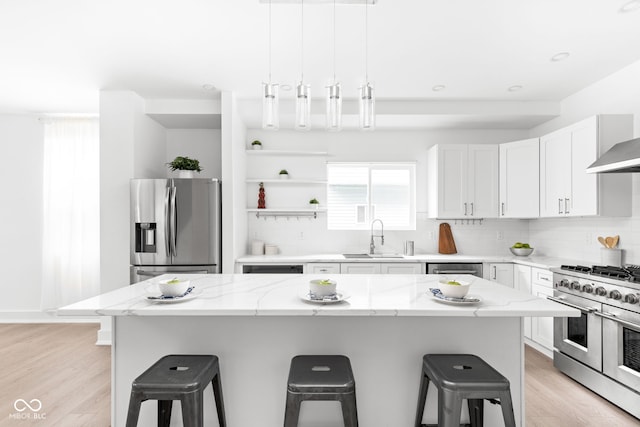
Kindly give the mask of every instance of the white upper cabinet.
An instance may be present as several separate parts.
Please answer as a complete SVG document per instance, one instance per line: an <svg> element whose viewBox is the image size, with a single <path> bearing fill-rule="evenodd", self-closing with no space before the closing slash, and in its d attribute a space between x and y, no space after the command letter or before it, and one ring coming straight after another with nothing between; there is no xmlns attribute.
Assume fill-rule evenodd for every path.
<svg viewBox="0 0 640 427"><path fill-rule="evenodd" d="M631 175L623 173L619 174L586 174L586 168L615 144L633 138L633 119L631 115L599 115L582 121L544 136L540 140L540 216L547 217L570 216L631 216Z"/></svg>
<svg viewBox="0 0 640 427"><path fill-rule="evenodd" d="M535 218L539 216L539 138L535 138L509 143L499 144L499 162L500 166L499 181L499 196L500 200L499 213L500 218Z"/></svg>
<svg viewBox="0 0 640 427"><path fill-rule="evenodd" d="M428 205L430 218L456 218L469 219L494 218L498 216L498 145L482 145L435 145L428 151Z"/></svg>

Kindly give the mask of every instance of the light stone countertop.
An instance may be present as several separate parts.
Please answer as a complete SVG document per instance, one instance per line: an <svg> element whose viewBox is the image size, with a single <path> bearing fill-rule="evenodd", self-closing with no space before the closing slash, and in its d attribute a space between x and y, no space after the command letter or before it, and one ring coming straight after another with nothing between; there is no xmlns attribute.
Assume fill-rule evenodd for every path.
<svg viewBox="0 0 640 427"><path fill-rule="evenodd" d="M246 255L236 259L236 264L300 264L317 262L324 263L334 262L365 263L447 263L478 263L482 262L489 263L509 262L539 268L547 269L561 266L566 264L571 265L578 265L582 263L577 260L533 255L525 257L511 255L499 256L466 255L460 254L449 255L439 254L421 254L399 258L391 257L357 258L347 258L340 254L312 254L308 255Z"/></svg>
<svg viewBox="0 0 640 427"><path fill-rule="evenodd" d="M195 298L173 303L150 302L146 297L159 294L157 281L177 276L172 273L112 291L59 309L57 315L68 316L106 315L111 316L405 316L442 317L551 317L580 316L580 311L479 278L467 275L446 276L473 282L469 295L479 296L483 301L473 305L451 305L436 300L428 290L438 286L439 275L315 275L283 275L271 274L231 275L227 274L197 275L177 274L180 279L190 279L195 288L194 292ZM320 304L303 301L301 297L308 289L310 279L329 278L338 281L338 291L349 296L345 301L329 304Z"/></svg>

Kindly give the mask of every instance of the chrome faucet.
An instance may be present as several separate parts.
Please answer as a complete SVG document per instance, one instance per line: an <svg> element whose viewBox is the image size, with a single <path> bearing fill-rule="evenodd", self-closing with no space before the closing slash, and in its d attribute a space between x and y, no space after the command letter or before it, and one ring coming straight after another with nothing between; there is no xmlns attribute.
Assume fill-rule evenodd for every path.
<svg viewBox="0 0 640 427"><path fill-rule="evenodd" d="M380 237L381 243L381 245L384 245L384 227L383 222L379 219L374 219L371 224L370 250L370 254L374 254L375 249L374 238L375 237ZM380 230L380 234L376 235L375 235L373 230L374 228L374 223L379 221L381 229Z"/></svg>

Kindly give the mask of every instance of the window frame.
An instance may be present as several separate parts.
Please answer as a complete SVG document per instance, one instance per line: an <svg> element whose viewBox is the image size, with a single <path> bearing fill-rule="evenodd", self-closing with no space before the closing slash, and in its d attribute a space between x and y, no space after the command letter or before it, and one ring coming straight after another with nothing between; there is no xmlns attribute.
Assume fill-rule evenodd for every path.
<svg viewBox="0 0 640 427"><path fill-rule="evenodd" d="M386 230L413 231L417 230L416 221L417 214L416 185L416 168L417 162L413 161L405 162L327 162L327 230L346 231L369 230L371 222L375 219L381 219L384 224L384 219L375 215L376 206L372 204L372 173L376 170L407 170L409 173L409 219L406 225L396 225L389 223L384 225ZM331 206L329 202L330 172L330 167L340 167L367 168L367 190L365 210L365 220L361 223L356 223L351 226L339 227L330 224ZM374 215L369 215L372 211Z"/></svg>

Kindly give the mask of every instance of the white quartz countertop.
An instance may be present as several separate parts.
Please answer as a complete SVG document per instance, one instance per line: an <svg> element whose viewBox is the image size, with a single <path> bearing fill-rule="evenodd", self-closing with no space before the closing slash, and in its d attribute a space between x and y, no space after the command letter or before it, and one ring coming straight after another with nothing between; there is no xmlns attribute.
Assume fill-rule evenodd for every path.
<svg viewBox="0 0 640 427"><path fill-rule="evenodd" d="M473 305L452 305L436 300L428 289L438 287L438 275L305 275L288 275L262 274L238 275L221 274L215 275L176 275L182 279L190 279L195 288L194 298L174 303L148 301L147 296L159 295L157 281L177 276L172 273L109 292L59 309L57 315L161 316L413 316L436 317L519 317L579 316L580 311L473 276L463 275L449 277L473 282L469 295L478 296L483 301ZM337 291L349 297L338 303L326 304L310 303L301 298L308 289L310 279L334 279L338 284Z"/></svg>
<svg viewBox="0 0 640 427"><path fill-rule="evenodd" d="M248 255L235 259L238 264L300 264L316 262L383 263L413 263L417 262L432 263L487 263L508 262L546 269L567 265L580 265L581 261L554 257L532 255L525 257L510 255L501 256L493 255L471 255L455 254L451 255L435 254L420 254L412 256L392 257L384 256L378 256L371 258L347 258L341 254L311 254L307 255Z"/></svg>

